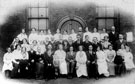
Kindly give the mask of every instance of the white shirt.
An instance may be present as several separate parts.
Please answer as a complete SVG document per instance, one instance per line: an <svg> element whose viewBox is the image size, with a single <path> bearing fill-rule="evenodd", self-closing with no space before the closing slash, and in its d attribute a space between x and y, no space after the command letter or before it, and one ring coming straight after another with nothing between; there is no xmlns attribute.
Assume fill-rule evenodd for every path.
<svg viewBox="0 0 135 84"><path fill-rule="evenodd" d="M60 34L56 33L54 36L54 37L57 42L60 38L60 35L62 34L58 33Z"/></svg>
<svg viewBox="0 0 135 84"><path fill-rule="evenodd" d="M38 41L38 34L36 33L31 33L29 36L29 42L31 45L34 40Z"/></svg>
<svg viewBox="0 0 135 84"><path fill-rule="evenodd" d="M77 39L77 34L75 33L69 35L71 36L73 41L76 41Z"/></svg>
<svg viewBox="0 0 135 84"><path fill-rule="evenodd" d="M101 33L100 36L101 41L103 39L104 39L105 36L108 36L108 33Z"/></svg>
<svg viewBox="0 0 135 84"><path fill-rule="evenodd" d="M85 36L88 35L89 37L89 41L92 42L92 33L90 32L85 32L83 35L83 41L85 41Z"/></svg>
<svg viewBox="0 0 135 84"><path fill-rule="evenodd" d="M21 42L23 39L27 39L28 38L26 34L21 33L16 37L18 37Z"/></svg>
<svg viewBox="0 0 135 84"><path fill-rule="evenodd" d="M92 38L93 36L92 40L94 37L97 37L98 41L100 41L100 35L97 31L96 33L92 33Z"/></svg>
<svg viewBox="0 0 135 84"><path fill-rule="evenodd" d="M70 35L63 35L63 40L68 40L69 36Z"/></svg>

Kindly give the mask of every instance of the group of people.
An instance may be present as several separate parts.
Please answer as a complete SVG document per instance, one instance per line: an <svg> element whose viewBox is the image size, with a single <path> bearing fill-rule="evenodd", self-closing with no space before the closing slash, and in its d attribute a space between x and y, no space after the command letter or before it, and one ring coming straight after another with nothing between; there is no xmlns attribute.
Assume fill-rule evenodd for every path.
<svg viewBox="0 0 135 84"><path fill-rule="evenodd" d="M17 78L18 77L28 77L32 78L41 79L45 78L47 80L53 78L61 77L65 77L72 78L76 76L80 78L82 77L86 77L88 78L93 77L97 79L102 76L108 77L111 76L122 75L120 74L127 72L125 71L130 71L135 68L135 66L133 62L133 55L130 48L127 43L122 34L118 34L115 30L115 26L112 26L111 31L112 32L108 33L107 34L106 29L103 29L102 33L99 33L95 27L93 31L94 32L90 32L88 27L85 28L85 33L80 26L79 30L76 34L73 28L70 35L67 31L63 31L63 35L58 28L56 34L52 35L50 30L48 28L47 33L44 30L38 31L35 30L37 29L33 28L30 34L28 36L25 32L25 29L22 29L22 31L13 41L11 45L7 48L7 52L4 55L3 59L4 63L2 71L5 75L7 77Z"/></svg>

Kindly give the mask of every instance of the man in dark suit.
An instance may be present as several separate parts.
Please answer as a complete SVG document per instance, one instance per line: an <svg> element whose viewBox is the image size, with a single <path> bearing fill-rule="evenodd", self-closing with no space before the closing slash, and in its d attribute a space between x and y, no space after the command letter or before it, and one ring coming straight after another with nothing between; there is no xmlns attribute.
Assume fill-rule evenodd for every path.
<svg viewBox="0 0 135 84"><path fill-rule="evenodd" d="M83 42L84 50L84 51L88 51L89 49L89 45L93 45L92 44L89 40L89 36L87 34L85 37L85 41Z"/></svg>
<svg viewBox="0 0 135 84"><path fill-rule="evenodd" d="M115 30L115 28L116 27L112 26L111 31L109 34L109 42L114 46L114 50L116 50L115 43L118 38L118 34Z"/></svg>
<svg viewBox="0 0 135 84"><path fill-rule="evenodd" d="M116 50L120 49L122 44L127 45L128 45L126 39L125 41L122 34L119 34L119 40L117 40L115 44Z"/></svg>

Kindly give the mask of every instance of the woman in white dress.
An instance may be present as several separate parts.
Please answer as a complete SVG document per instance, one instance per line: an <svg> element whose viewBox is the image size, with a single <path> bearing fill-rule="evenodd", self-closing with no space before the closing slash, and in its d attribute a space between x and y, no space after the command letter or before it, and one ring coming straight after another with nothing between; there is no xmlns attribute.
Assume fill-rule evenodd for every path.
<svg viewBox="0 0 135 84"><path fill-rule="evenodd" d="M21 42L23 39L28 39L28 37L25 31L25 29L22 29L21 33L17 36Z"/></svg>
<svg viewBox="0 0 135 84"><path fill-rule="evenodd" d="M91 41L92 43L92 34L88 29L88 27L86 27L85 31L86 31L83 36L83 41L85 41L85 36L88 35L90 43Z"/></svg>
<svg viewBox="0 0 135 84"><path fill-rule="evenodd" d="M61 34L59 29L57 29L56 34L54 34L55 41L59 41Z"/></svg>
<svg viewBox="0 0 135 84"><path fill-rule="evenodd" d="M34 27L29 35L29 44L33 44L32 43L35 39L37 42L38 38L38 34L35 28Z"/></svg>
<svg viewBox="0 0 135 84"><path fill-rule="evenodd" d="M51 40L51 39L53 36L49 28L47 31L47 33L46 37L50 38L49 39L50 42Z"/></svg>
<svg viewBox="0 0 135 84"><path fill-rule="evenodd" d="M73 28L71 31L70 37L71 36L74 43L77 39L77 35L74 30Z"/></svg>
<svg viewBox="0 0 135 84"><path fill-rule="evenodd" d="M98 32L97 28L94 28L93 30L94 32L92 34L92 40L95 36L98 40L99 43L100 39L100 34Z"/></svg>
<svg viewBox="0 0 135 84"><path fill-rule="evenodd" d="M67 68L66 57L66 53L63 49L63 48L62 44L59 44L59 49L55 51L53 58L54 66L59 68L61 76L62 75L67 75Z"/></svg>
<svg viewBox="0 0 135 84"><path fill-rule="evenodd" d="M103 28L103 30L101 34L100 35L100 39L103 40L105 36L109 36L108 33L107 33L105 28Z"/></svg>
<svg viewBox="0 0 135 84"><path fill-rule="evenodd" d="M69 36L67 31L65 30L63 34L63 40L68 40L68 38Z"/></svg>
<svg viewBox="0 0 135 84"><path fill-rule="evenodd" d="M80 45L79 48L79 50L76 54L76 58L75 58L77 63L76 66L77 72L76 70L77 73L77 77L85 76L86 78L88 76L87 71L86 63L87 59L86 53L83 51L83 46Z"/></svg>
<svg viewBox="0 0 135 84"><path fill-rule="evenodd" d="M111 45L109 45L109 48L106 53L107 53L107 61L109 74L110 76L114 76L115 74L115 66L114 61L116 54L117 53L113 50L113 46Z"/></svg>
<svg viewBox="0 0 135 84"><path fill-rule="evenodd" d="M12 54L10 46L8 49L7 47L7 53L4 54L3 59L4 64L2 70L2 71L6 77L10 77L11 76L11 72L13 68L12 61L13 54Z"/></svg>
<svg viewBox="0 0 135 84"><path fill-rule="evenodd" d="M109 76L108 68L106 60L107 55L106 54L106 53L101 50L100 46L98 46L97 49L96 56L97 54L97 59L98 71L99 75L103 75L107 77Z"/></svg>
<svg viewBox="0 0 135 84"><path fill-rule="evenodd" d="M126 48L126 52L124 54L124 59L126 70L131 70L135 68L135 66L133 60L133 55L130 51L130 49L127 45Z"/></svg>

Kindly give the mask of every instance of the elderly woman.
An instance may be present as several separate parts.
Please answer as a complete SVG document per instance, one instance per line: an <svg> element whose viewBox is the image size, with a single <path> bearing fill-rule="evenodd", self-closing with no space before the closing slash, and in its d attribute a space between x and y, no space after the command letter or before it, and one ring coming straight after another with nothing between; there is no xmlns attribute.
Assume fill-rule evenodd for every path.
<svg viewBox="0 0 135 84"><path fill-rule="evenodd" d="M76 70L77 74L77 77L85 76L86 78L88 76L87 71L86 63L87 59L86 53L83 51L83 46L80 45L79 48L79 50L76 54L76 59L75 57L77 64L76 63L77 72Z"/></svg>
<svg viewBox="0 0 135 84"><path fill-rule="evenodd" d="M75 66L75 56L76 54L73 50L73 46L70 46L69 48L69 52L67 52L66 60L67 62L68 76L68 78L72 78L73 77L73 73Z"/></svg>
<svg viewBox="0 0 135 84"><path fill-rule="evenodd" d="M59 44L59 49L55 51L53 58L54 63L55 67L56 67L60 70L60 74L63 75L67 75L67 64L65 58L66 60L66 53L63 49L63 48L62 44Z"/></svg>
<svg viewBox="0 0 135 84"><path fill-rule="evenodd" d="M12 61L13 54L12 54L10 46L8 49L7 47L7 53L4 54L3 59L4 64L2 70L2 71L6 77L10 77L11 76L11 72L13 68Z"/></svg>

